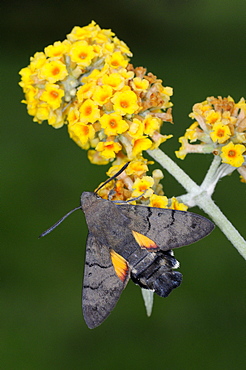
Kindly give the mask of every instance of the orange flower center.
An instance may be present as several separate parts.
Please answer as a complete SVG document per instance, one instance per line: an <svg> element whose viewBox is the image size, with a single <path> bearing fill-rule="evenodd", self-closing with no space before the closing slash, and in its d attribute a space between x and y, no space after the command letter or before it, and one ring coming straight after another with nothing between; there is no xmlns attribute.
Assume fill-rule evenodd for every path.
<svg viewBox="0 0 246 370"><path fill-rule="evenodd" d="M115 119L111 119L109 122L110 127L113 128L117 127L117 125Z"/></svg>
<svg viewBox="0 0 246 370"><path fill-rule="evenodd" d="M59 96L58 92L54 90L55 91L51 91L50 94L50 96L55 99Z"/></svg>
<svg viewBox="0 0 246 370"><path fill-rule="evenodd" d="M85 135L85 136L89 134L89 128L87 126L83 126L82 130L84 135Z"/></svg>
<svg viewBox="0 0 246 370"><path fill-rule="evenodd" d="M120 102L120 106L123 108L127 108L129 105L129 103L128 102L123 100L123 101Z"/></svg>
<svg viewBox="0 0 246 370"><path fill-rule="evenodd" d="M80 59L86 59L87 55L86 53L82 52L78 55Z"/></svg>
<svg viewBox="0 0 246 370"><path fill-rule="evenodd" d="M228 152L228 156L231 157L235 157L236 155L236 151L235 150L231 150Z"/></svg>
<svg viewBox="0 0 246 370"><path fill-rule="evenodd" d="M91 113L92 112L92 108L90 107L86 107L85 111L85 115L89 116Z"/></svg>
<svg viewBox="0 0 246 370"><path fill-rule="evenodd" d="M105 101L108 97L108 95L106 94L102 95L101 96L101 101Z"/></svg>
<svg viewBox="0 0 246 370"><path fill-rule="evenodd" d="M60 68L59 67L55 67L54 69L53 67L52 74L55 75L56 75L60 73Z"/></svg>
<svg viewBox="0 0 246 370"><path fill-rule="evenodd" d="M147 188L147 186L145 185L140 185L139 190L144 192Z"/></svg>
<svg viewBox="0 0 246 370"><path fill-rule="evenodd" d="M224 135L224 130L220 129L217 131L217 136L219 137L223 137Z"/></svg>
<svg viewBox="0 0 246 370"><path fill-rule="evenodd" d="M118 67L119 65L119 64L117 60L115 60L111 62L111 65L115 67Z"/></svg>

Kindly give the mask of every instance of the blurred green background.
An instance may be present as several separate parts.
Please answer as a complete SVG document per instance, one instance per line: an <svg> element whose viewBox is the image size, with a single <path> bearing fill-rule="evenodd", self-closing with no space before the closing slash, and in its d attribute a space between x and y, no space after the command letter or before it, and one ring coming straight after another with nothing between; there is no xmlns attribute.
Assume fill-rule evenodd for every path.
<svg viewBox="0 0 246 370"><path fill-rule="evenodd" d="M85 26L93 19L103 28L111 28L119 38L127 43L134 55L133 64L146 67L174 89L174 115L175 125L165 124L162 132L175 134L174 138L161 147L174 159L173 151L179 149L178 138L192 121L187 117L193 104L213 95L232 96L236 101L245 95L246 68L245 27L246 2L238 0L230 1L195 0L143 1L137 0L91 1L13 1L1 4L1 123L2 194L0 297L0 368L5 369L196 369L245 369L245 327L246 321L245 302L245 261L232 246L218 228L207 238L194 245L175 251L184 277L183 284L166 299L156 297L152 316L147 319L139 288L130 282L110 317L97 329L89 330L83 320L81 310L81 286L87 230L83 214L78 212L69 217L61 226L44 239L38 240L37 236L73 207L78 206L81 192L94 189L105 177L106 167L89 164L85 153L69 139L65 128L56 130L46 124L33 123L21 101L23 95L18 83L18 71L29 63L29 57L55 41L64 39L75 25ZM246 185L240 182L236 172L218 184L213 198L237 228L245 236ZM184 161L176 160L197 183L201 181L211 161L211 156L191 155ZM167 196L183 194L183 190L169 174L165 174L164 186ZM191 210L203 214L198 208Z"/></svg>

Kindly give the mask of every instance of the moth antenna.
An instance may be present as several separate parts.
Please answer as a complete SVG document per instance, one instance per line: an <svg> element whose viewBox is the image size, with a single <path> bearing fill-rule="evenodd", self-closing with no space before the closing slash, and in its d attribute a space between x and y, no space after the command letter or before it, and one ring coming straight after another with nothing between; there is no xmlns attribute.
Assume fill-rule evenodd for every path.
<svg viewBox="0 0 246 370"><path fill-rule="evenodd" d="M126 200L114 200L111 202L116 203L127 203L141 199L144 195L146 193L147 189L140 195L141 196L136 197Z"/></svg>
<svg viewBox="0 0 246 370"><path fill-rule="evenodd" d="M42 233L38 238L40 238L46 235L52 231L64 221L70 214L79 209L83 209L82 208L80 205L79 207L77 207L70 211L59 220L53 225Z"/></svg>
<svg viewBox="0 0 246 370"><path fill-rule="evenodd" d="M117 173L108 179L100 186L95 190L95 194L96 193L104 186L109 182L116 178L119 175L126 169L130 162L127 162Z"/></svg>

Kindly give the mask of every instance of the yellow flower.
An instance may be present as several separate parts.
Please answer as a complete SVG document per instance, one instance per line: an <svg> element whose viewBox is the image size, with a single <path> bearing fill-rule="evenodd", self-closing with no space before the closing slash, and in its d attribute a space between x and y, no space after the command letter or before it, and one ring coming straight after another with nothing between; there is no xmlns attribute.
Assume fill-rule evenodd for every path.
<svg viewBox="0 0 246 370"><path fill-rule="evenodd" d="M92 124L86 124L79 122L78 122L72 125L68 125L68 131L71 138L80 146L85 149L89 149L89 145L88 142L93 139L95 135L95 131Z"/></svg>
<svg viewBox="0 0 246 370"><path fill-rule="evenodd" d="M36 52L33 57L30 58L30 68L32 72L33 72L40 69L47 61L45 54L42 52Z"/></svg>
<svg viewBox="0 0 246 370"><path fill-rule="evenodd" d="M213 142L217 142L221 144L223 143L230 138L231 134L230 130L228 126L223 124L219 122L218 122L213 125L212 132L210 132L210 137L212 138Z"/></svg>
<svg viewBox="0 0 246 370"><path fill-rule="evenodd" d="M96 147L95 150L100 152L101 156L102 156L107 159L115 158L117 152L118 153L122 148L122 146L117 142L112 141L108 141L106 142L99 142Z"/></svg>
<svg viewBox="0 0 246 370"><path fill-rule="evenodd" d="M233 142L230 142L230 143L222 147L221 151L223 152L220 155L222 159L222 162L225 163L229 164L234 167L240 167L244 163L244 159L243 154L244 153L246 149L244 145L240 144L238 144L234 145Z"/></svg>
<svg viewBox="0 0 246 370"><path fill-rule="evenodd" d="M74 62L78 63L78 65L85 67L89 66L92 60L95 56L95 54L93 50L93 46L89 45L88 44L85 40L81 40L83 41L78 41L72 44L69 54L71 56L71 60Z"/></svg>
<svg viewBox="0 0 246 370"><path fill-rule="evenodd" d="M63 80L68 74L66 67L61 61L50 61L46 63L45 63L39 71L39 78L42 79L46 79L48 82L53 83Z"/></svg>
<svg viewBox="0 0 246 370"><path fill-rule="evenodd" d="M158 118L154 117L150 115L147 115L143 122L144 126L144 133L147 135L152 136L154 132L160 128L162 121Z"/></svg>
<svg viewBox="0 0 246 370"><path fill-rule="evenodd" d="M81 146L86 149L98 147L102 151L97 154L91 152L90 157L96 163L105 163L117 156L117 165L134 158L140 160L143 150L158 147L165 138L159 133L162 122L172 120L171 109L166 110L171 106L170 97L172 93L172 88L162 86L162 81L142 67L135 68L127 62L132 54L126 44L118 39L111 30L101 29L93 20L88 26L82 27L75 26L64 41L58 41L46 47L44 52L36 53L30 60L29 66L19 71L22 77L20 84L25 94L24 102L27 106L28 113L34 117L34 121L41 122L46 119L49 124L56 128L68 123L70 136ZM98 145L106 139L110 141L114 139L116 143L114 147L110 147L109 142ZM83 133L78 135L78 124ZM129 187L126 192L131 192ZM90 132L86 132L90 126Z"/></svg>
<svg viewBox="0 0 246 370"><path fill-rule="evenodd" d="M145 199L146 198L150 197L153 193L153 189L150 188L154 185L154 180L152 177L148 176L144 176L141 178L137 178L133 184L132 187L133 191L131 197L132 195L132 198L138 197L142 195Z"/></svg>
<svg viewBox="0 0 246 370"><path fill-rule="evenodd" d="M62 109L60 108L54 111L55 110L52 110L50 111L48 119L48 124L57 129L63 126L64 124L64 118L62 113Z"/></svg>
<svg viewBox="0 0 246 370"><path fill-rule="evenodd" d="M128 63L128 59L120 52L114 52L113 54L106 57L106 62L111 68L116 69L120 67L126 68L124 67L126 67Z"/></svg>
<svg viewBox="0 0 246 370"><path fill-rule="evenodd" d="M96 21L92 21L89 25L82 27L76 26L72 29L71 33L67 35L67 38L71 41L73 42L79 40L83 40L87 38L95 37L100 29L100 27L94 22Z"/></svg>
<svg viewBox="0 0 246 370"><path fill-rule="evenodd" d="M168 86L164 87L164 85L162 89L162 94L169 95L167 96L172 96L173 94L173 88Z"/></svg>
<svg viewBox="0 0 246 370"><path fill-rule="evenodd" d="M26 101L22 101L25 103L29 105L33 105L34 103L35 107L39 102L37 98L36 100L36 97L38 93L38 89L32 86L29 86L26 91L25 97L26 95Z"/></svg>
<svg viewBox="0 0 246 370"><path fill-rule="evenodd" d="M169 208L172 209L176 210L187 211L188 207L189 206L187 206L183 203L178 202L178 200L174 197L172 197L171 200L171 204Z"/></svg>
<svg viewBox="0 0 246 370"><path fill-rule="evenodd" d="M179 143L181 143L181 146L178 151L175 151L175 153L176 157L183 160L186 157L187 153L186 146L187 148L188 142L188 141L185 136L183 136L179 138Z"/></svg>
<svg viewBox="0 0 246 370"><path fill-rule="evenodd" d="M235 108L236 107L245 111L246 113L246 103L244 98L241 98L239 102L235 104Z"/></svg>
<svg viewBox="0 0 246 370"><path fill-rule="evenodd" d="M142 121L136 118L135 117L130 125L130 127L128 133L131 137L137 139L143 136L143 134L144 126Z"/></svg>
<svg viewBox="0 0 246 370"><path fill-rule="evenodd" d="M106 173L108 177L111 177L115 175L121 168L126 162L122 161L121 160L120 164L118 164L112 165ZM123 175L125 175L125 173L122 174L120 178L122 178ZM119 177L116 181L116 182L119 181ZM131 161L129 164L130 166ZM113 187L114 189L114 184Z"/></svg>
<svg viewBox="0 0 246 370"><path fill-rule="evenodd" d="M51 108L50 108L48 104L44 103L42 105L42 103L37 105L37 109L35 115L34 121L40 123L44 120L48 120Z"/></svg>
<svg viewBox="0 0 246 370"><path fill-rule="evenodd" d="M204 102L194 104L193 108L193 112L189 114L189 117L194 118L195 118L196 113L204 115L207 111L211 110L211 106L206 99L205 101L202 101Z"/></svg>
<svg viewBox="0 0 246 370"><path fill-rule="evenodd" d="M122 119L122 116L116 113L111 113L113 114L105 114L101 117L99 121L101 125L101 126L104 130L105 134L108 136L120 134L126 131L129 127L125 120Z"/></svg>
<svg viewBox="0 0 246 370"><path fill-rule="evenodd" d="M23 89L25 93L27 91L27 87L30 87L33 82L32 76L32 72L30 68L31 67L24 67L26 68L22 68L19 73L21 76L21 82L19 82L19 84Z"/></svg>
<svg viewBox="0 0 246 370"><path fill-rule="evenodd" d="M137 96L133 91L129 90L121 92L116 92L112 99L111 99L114 105L114 109L116 113L118 113L122 115L135 113L139 108L138 104L137 103Z"/></svg>
<svg viewBox="0 0 246 370"><path fill-rule="evenodd" d="M211 110L206 113L208 114L205 114L206 123L212 125L214 125L216 122L221 120L221 113L218 111Z"/></svg>
<svg viewBox="0 0 246 370"><path fill-rule="evenodd" d="M141 176L148 171L148 167L146 163L148 161L143 158L140 159L142 160L132 160L128 166L126 170L127 175L132 175L134 174L138 176L139 177Z"/></svg>
<svg viewBox="0 0 246 370"><path fill-rule="evenodd" d="M168 198L166 196L162 196L154 194L150 196L150 202L149 206L152 207L163 208L167 208L168 204Z"/></svg>
<svg viewBox="0 0 246 370"><path fill-rule="evenodd" d="M97 104L101 106L107 103L108 102L112 95L112 87L106 85L104 86L96 86L94 90L94 92L92 98Z"/></svg>
<svg viewBox="0 0 246 370"><path fill-rule="evenodd" d="M91 83L86 83L78 88L76 96L77 96L79 102L83 102L82 101L91 97L93 93L94 89L96 85L95 82L89 82Z"/></svg>
<svg viewBox="0 0 246 370"><path fill-rule="evenodd" d="M198 138L198 125L199 125L197 121L192 124L191 125L188 129L186 129L185 135L184 137L189 140L191 141L189 142L195 142Z"/></svg>
<svg viewBox="0 0 246 370"><path fill-rule="evenodd" d="M100 155L98 151L94 150L88 150L88 153L87 153L89 161L93 164L102 165L104 165L108 163L109 161L110 160L106 159Z"/></svg>
<svg viewBox="0 0 246 370"><path fill-rule="evenodd" d="M62 42L58 41L56 42L52 45L50 45L44 49L45 53L47 57L60 57L69 50L70 44L67 40L66 40Z"/></svg>
<svg viewBox="0 0 246 370"><path fill-rule="evenodd" d="M134 156L136 156L142 152L142 151L150 149L150 148L152 145L152 141L146 137L144 136L135 140L133 146L132 152Z"/></svg>
<svg viewBox="0 0 246 370"><path fill-rule="evenodd" d="M163 135L161 134L157 131L155 131L152 136L153 137L151 137L153 141L152 145L150 149L152 150L157 148L164 142L173 137L173 135Z"/></svg>
<svg viewBox="0 0 246 370"><path fill-rule="evenodd" d="M108 85L112 87L114 90L118 90L122 89L125 83L125 79L118 73L111 73L110 75L106 74L102 77L102 81L104 85Z"/></svg>
<svg viewBox="0 0 246 370"><path fill-rule="evenodd" d="M40 100L47 102L52 109L55 110L60 107L62 100L63 95L64 97L64 92L59 86L55 84L51 84L47 83L45 86L45 89L40 98Z"/></svg>
<svg viewBox="0 0 246 370"><path fill-rule="evenodd" d="M89 123L87 122L93 123L99 119L100 117L100 111L98 108L97 104L90 99L86 99L82 104L79 109L80 113L80 121L83 123Z"/></svg>
<svg viewBox="0 0 246 370"><path fill-rule="evenodd" d="M141 91L146 90L149 86L149 81L145 79L141 79L140 77L136 77L134 78L133 79L133 86L134 90Z"/></svg>
<svg viewBox="0 0 246 370"><path fill-rule="evenodd" d="M134 73L134 72L130 70L129 72L126 68L122 68L120 69L119 69L118 73L123 77L126 82L127 82L131 79L133 79L135 74Z"/></svg>
<svg viewBox="0 0 246 370"><path fill-rule="evenodd" d="M79 121L80 114L78 108L75 106L70 108L67 116L67 120L71 125Z"/></svg>
<svg viewBox="0 0 246 370"><path fill-rule="evenodd" d="M133 55L126 44L123 41L119 40L117 36L115 36L114 39L114 43L118 50L119 48L121 52L128 55L128 56L132 56Z"/></svg>

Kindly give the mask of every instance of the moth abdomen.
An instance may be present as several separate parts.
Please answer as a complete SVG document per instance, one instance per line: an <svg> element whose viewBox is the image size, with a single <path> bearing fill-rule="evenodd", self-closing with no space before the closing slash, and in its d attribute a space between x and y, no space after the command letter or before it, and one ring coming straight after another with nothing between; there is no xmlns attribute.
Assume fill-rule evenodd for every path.
<svg viewBox="0 0 246 370"><path fill-rule="evenodd" d="M153 288L152 288L155 292L157 294L162 297L167 297L172 291L172 290L176 288L181 284L182 280L182 275L180 272L176 271L171 271L163 274L156 279L153 283Z"/></svg>
<svg viewBox="0 0 246 370"><path fill-rule="evenodd" d="M157 252L147 253L145 257L140 260L136 261L132 264L131 277L134 283L138 285L143 288L153 290L162 297L166 297L170 294L172 290L180 285L182 281L182 274L179 272L173 271L173 268L177 268L179 265L178 261L175 258L170 251L163 252L162 250Z"/></svg>

